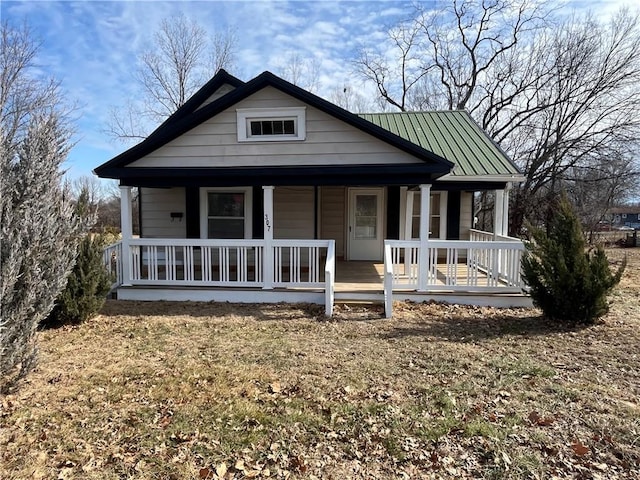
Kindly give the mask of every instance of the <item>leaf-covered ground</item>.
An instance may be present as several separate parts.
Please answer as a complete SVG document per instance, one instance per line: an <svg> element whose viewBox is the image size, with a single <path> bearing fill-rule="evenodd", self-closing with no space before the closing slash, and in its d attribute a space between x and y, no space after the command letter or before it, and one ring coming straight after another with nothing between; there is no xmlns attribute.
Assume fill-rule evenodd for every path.
<svg viewBox="0 0 640 480"><path fill-rule="evenodd" d="M611 251L612 258L629 253L629 265L609 315L598 325L572 332L546 323L536 310L505 310L438 305L396 304L394 320L384 320L380 309L341 306L332 321L323 320L321 309L307 306L108 302L101 315L82 326L39 332L40 365L18 392L0 399L0 479L19 479L346 478L640 478L640 250Z"/></svg>

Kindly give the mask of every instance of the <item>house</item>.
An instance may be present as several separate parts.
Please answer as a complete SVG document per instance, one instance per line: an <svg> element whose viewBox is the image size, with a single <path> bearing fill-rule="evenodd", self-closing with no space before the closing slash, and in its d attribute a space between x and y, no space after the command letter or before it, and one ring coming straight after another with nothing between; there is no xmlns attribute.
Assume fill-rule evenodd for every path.
<svg viewBox="0 0 640 480"><path fill-rule="evenodd" d="M640 229L640 206L622 206L620 207L616 207L609 209L605 217L613 229Z"/></svg>
<svg viewBox="0 0 640 480"><path fill-rule="evenodd" d="M393 299L439 299L451 302L511 306L531 303L521 292L520 261L523 243L507 236L509 188L524 179L520 171L464 111L393 113L355 115L266 71L246 83L222 70L145 140L95 169L97 176L119 180L121 192L122 241L106 250L110 266L117 257L117 298L147 300L205 300L247 302L309 301L324 304L330 316L335 300L383 300L390 317ZM474 192L495 191L495 223L493 233L473 230ZM141 238L132 238L131 187L139 187Z"/></svg>

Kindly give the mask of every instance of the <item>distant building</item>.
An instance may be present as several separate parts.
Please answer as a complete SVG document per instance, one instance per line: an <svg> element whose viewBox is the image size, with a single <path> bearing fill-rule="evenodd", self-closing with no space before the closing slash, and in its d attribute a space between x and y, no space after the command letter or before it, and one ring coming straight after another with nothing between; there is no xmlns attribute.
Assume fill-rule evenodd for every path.
<svg viewBox="0 0 640 480"><path fill-rule="evenodd" d="M621 207L615 207L610 209L607 214L607 218L613 229L624 227L636 229L640 229L640 206L625 206Z"/></svg>

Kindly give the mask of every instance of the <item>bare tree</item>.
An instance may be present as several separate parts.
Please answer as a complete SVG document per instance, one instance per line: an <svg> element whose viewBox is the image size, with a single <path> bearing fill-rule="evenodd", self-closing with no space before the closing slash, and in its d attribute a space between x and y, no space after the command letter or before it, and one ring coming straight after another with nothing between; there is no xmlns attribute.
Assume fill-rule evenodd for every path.
<svg viewBox="0 0 640 480"><path fill-rule="evenodd" d="M32 34L27 24L19 28L14 28L5 21L1 25L0 39L2 48L0 70L0 139L8 149L15 148L16 144L21 141L28 130L28 125L34 112L45 112L60 105L59 84L55 79L44 79L27 72L32 66L40 45L32 39Z"/></svg>
<svg viewBox="0 0 640 480"><path fill-rule="evenodd" d="M524 39L543 25L548 13L541 8L538 3L527 0L494 0L483 2L467 0L455 0L441 8L425 10L419 7L413 20L404 22L389 30L387 44L375 54L364 49L354 64L363 77L374 82L382 98L402 111L420 109L466 109L473 98L485 88L493 73L494 66L504 63L504 59Z"/></svg>
<svg viewBox="0 0 640 480"><path fill-rule="evenodd" d="M610 175L612 160L621 161L637 150L640 139L640 118L636 115L640 104L640 60L636 53L640 48L640 23L637 16L623 10L605 26L588 16L570 18L552 35L546 53L553 67L554 75L538 87L533 97L534 107L530 108L525 121L515 115L511 125L502 128L503 143L513 158L517 159L527 174L527 179L517 191L514 200L511 229L515 231L531 213L532 198L558 191L566 180L571 180L575 172L590 171L592 175L600 172L604 181L611 179L626 183L625 176ZM638 168L630 162L625 162L625 167L631 173Z"/></svg>
<svg viewBox="0 0 640 480"><path fill-rule="evenodd" d="M313 92L317 91L319 86L320 63L317 58L303 58L298 53L294 53L286 57L283 64L279 70L280 75L289 82L306 90Z"/></svg>
<svg viewBox="0 0 640 480"><path fill-rule="evenodd" d="M213 72L216 72L221 69L232 70L235 66L236 45L238 41L236 31L234 28L229 27L223 32L215 32L211 40L211 49L209 57L209 63Z"/></svg>
<svg viewBox="0 0 640 480"><path fill-rule="evenodd" d="M412 24L390 32L389 49L399 53L393 65L386 63L390 55L375 57L361 55L356 63L364 77L375 83L381 98L400 109L465 109L510 155L526 173L526 182L514 190L510 232L518 232L525 219L542 210L548 198L555 196L576 169L609 162L624 145L636 145L640 138L640 120L637 114L640 98L640 59L635 52L640 51L640 23L636 14L623 10L606 25L587 14L565 18L543 8L543 4L526 0L496 0L477 2L456 0L442 10L418 11Z"/></svg>
<svg viewBox="0 0 640 480"><path fill-rule="evenodd" d="M126 142L144 139L148 134L151 126L156 126L177 110L181 106L211 77L221 68L228 68L233 64L236 39L234 31L230 29L223 33L216 32L211 40L206 31L198 23L180 15L163 20L153 38L152 46L139 55L139 67L135 73L134 79L139 87L141 100L130 99L122 106L111 108L107 131L113 138Z"/></svg>
<svg viewBox="0 0 640 480"><path fill-rule="evenodd" d="M76 216L70 192L63 187L61 166L70 148L70 130L61 96L54 81L38 78L34 66L38 46L27 27L15 28L6 22L1 25L0 61L2 68L2 92L0 96L0 110L2 116L0 150L0 393L7 392L34 367L37 356L35 333L38 323L49 314L60 291L64 288L68 274L73 266L79 239L88 225L88 219Z"/></svg>
<svg viewBox="0 0 640 480"><path fill-rule="evenodd" d="M391 52L374 51L362 48L359 59L355 62L356 68L364 78L374 82L381 98L388 103L402 111L414 109L410 103L411 94L427 72L421 62L422 53L418 41L418 37L420 33L420 24L415 21L405 22L389 30L388 35Z"/></svg>
<svg viewBox="0 0 640 480"><path fill-rule="evenodd" d="M371 102L367 98L352 87L348 85L344 85L343 87L335 87L330 94L329 99L331 102L353 113L364 113L373 111L375 102Z"/></svg>
<svg viewBox="0 0 640 480"><path fill-rule="evenodd" d="M97 206L103 198L105 198L108 194L108 183L100 179L94 175L83 175L70 181L68 187L75 200L78 199L82 194L85 202L92 207Z"/></svg>
<svg viewBox="0 0 640 480"><path fill-rule="evenodd" d="M630 157L621 155L604 161L600 161L585 165L574 167L567 172L564 188L586 232L593 233L600 222L604 220L609 209L634 197L638 192L636 177L638 173L634 167Z"/></svg>

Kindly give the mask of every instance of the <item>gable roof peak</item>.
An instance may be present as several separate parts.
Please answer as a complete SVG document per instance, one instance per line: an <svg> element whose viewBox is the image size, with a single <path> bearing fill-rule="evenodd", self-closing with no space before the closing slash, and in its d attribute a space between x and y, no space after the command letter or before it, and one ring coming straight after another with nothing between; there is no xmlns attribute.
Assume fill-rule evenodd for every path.
<svg viewBox="0 0 640 480"><path fill-rule="evenodd" d="M94 172L100 176L112 175L115 169L122 168L137 160L233 105L266 87L271 86L296 99L330 115L424 161L432 162L445 173L451 170L454 164L443 157L416 144L355 114L348 111L323 98L289 82L269 71L263 72L248 82L243 82L221 68L212 79L208 82L181 107L142 142L96 168ZM206 105L202 104L225 83L236 87L232 90Z"/></svg>

